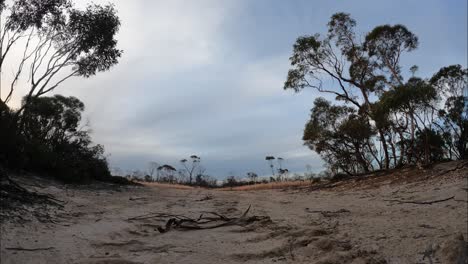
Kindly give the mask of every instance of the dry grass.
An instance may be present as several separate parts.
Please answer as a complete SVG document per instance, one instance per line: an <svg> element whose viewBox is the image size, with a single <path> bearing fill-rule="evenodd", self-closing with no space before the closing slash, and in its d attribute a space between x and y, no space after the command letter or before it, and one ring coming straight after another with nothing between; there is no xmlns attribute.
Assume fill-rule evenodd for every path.
<svg viewBox="0 0 468 264"><path fill-rule="evenodd" d="M195 188L195 187L185 185L177 184L164 183L150 182L139 182L138 180L138 183L143 184L141 185L152 187L169 188L178 189L187 190Z"/></svg>
<svg viewBox="0 0 468 264"><path fill-rule="evenodd" d="M219 190L230 191L247 191L262 190L279 189L283 189L291 187L307 187L311 185L310 181L287 181L285 182L278 182L264 183L260 183L252 185L248 185L235 187L229 188L231 187L227 187L219 189Z"/></svg>

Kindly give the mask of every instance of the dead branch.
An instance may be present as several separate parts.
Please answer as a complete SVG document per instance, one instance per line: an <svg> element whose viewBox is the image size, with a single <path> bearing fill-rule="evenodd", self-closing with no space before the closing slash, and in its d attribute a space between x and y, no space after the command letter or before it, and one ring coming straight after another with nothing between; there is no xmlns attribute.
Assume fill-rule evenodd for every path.
<svg viewBox="0 0 468 264"><path fill-rule="evenodd" d="M195 201L201 201L212 200L213 198L213 196L211 195L207 195L202 198Z"/></svg>
<svg viewBox="0 0 468 264"><path fill-rule="evenodd" d="M130 221L135 220L141 220L153 218L164 218L171 217L179 219L189 219L194 220L192 219L182 215L169 214L163 213L151 213L143 215L142 215L126 219Z"/></svg>
<svg viewBox="0 0 468 264"><path fill-rule="evenodd" d="M7 247L9 248L4 248L8 250L25 251L37 251L48 250L55 249L54 247L40 248L30 248L14 247Z"/></svg>
<svg viewBox="0 0 468 264"><path fill-rule="evenodd" d="M141 200L147 200L147 198L145 197L130 197L129 199L130 201Z"/></svg>
<svg viewBox="0 0 468 264"><path fill-rule="evenodd" d="M400 203L417 204L424 205L428 205L436 203L443 202L453 199L454 199L455 196L451 196L451 197L443 199L438 200L426 201L414 201L391 199L384 199L384 201L395 202Z"/></svg>
<svg viewBox="0 0 468 264"><path fill-rule="evenodd" d="M195 230L212 229L227 226L231 226L235 225L240 226L244 226L257 221L270 221L269 217L265 216L256 216L246 217L251 207L249 204L249 206L240 217L236 217L232 218L215 212L202 212L199 217L195 219L181 215L175 215L163 213L152 213L145 215L130 218L127 220L140 220L154 218L165 218L170 217L166 222L165 227L158 226L157 228L160 233L165 233L172 229L187 230Z"/></svg>
<svg viewBox="0 0 468 264"><path fill-rule="evenodd" d="M339 215L337 214L346 213L350 213L350 211L346 209L340 209L336 211L332 211L316 210L311 210L308 208L306 208L305 211L309 213L319 213L323 215L321 216L328 217L333 217Z"/></svg>
<svg viewBox="0 0 468 264"><path fill-rule="evenodd" d="M440 175L438 176L443 175L444 175L451 172L456 171L461 169L466 168L468 167L468 162L466 161L464 161L462 162L455 167L456 168L446 170L438 174Z"/></svg>

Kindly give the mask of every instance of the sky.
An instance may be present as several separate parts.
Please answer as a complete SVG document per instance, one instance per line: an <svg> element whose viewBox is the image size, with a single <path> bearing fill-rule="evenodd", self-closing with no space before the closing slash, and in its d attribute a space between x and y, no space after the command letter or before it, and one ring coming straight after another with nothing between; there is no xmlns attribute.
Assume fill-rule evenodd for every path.
<svg viewBox="0 0 468 264"><path fill-rule="evenodd" d="M91 124L93 141L104 145L111 167L118 167L125 171L138 169L145 170L151 161L179 166L179 160L194 154L200 156L207 173L221 180L228 175L244 176L249 170L265 176L270 170L264 156L282 157L284 166L293 172L303 172L308 164L316 173L324 169L320 157L302 144L302 133L314 100L321 94L310 89L297 93L283 90L293 44L298 36L326 32L326 25L331 15L337 12L348 12L358 22L357 30L363 36L375 26L383 24L404 24L419 37L420 47L402 58L403 71L414 65L419 65L419 76L429 77L441 67L453 64L467 65L467 0L387 1L365 0L354 1L338 0L317 1L239 0L156 1L152 0L94 0L96 4L114 3L122 23L118 36L119 46L124 52L120 62L109 71L87 79L77 78L71 79L55 90L55 93L76 96L87 105L83 117ZM20 89L12 103L17 105L22 95ZM86 6L87 0L76 0L78 6Z"/></svg>

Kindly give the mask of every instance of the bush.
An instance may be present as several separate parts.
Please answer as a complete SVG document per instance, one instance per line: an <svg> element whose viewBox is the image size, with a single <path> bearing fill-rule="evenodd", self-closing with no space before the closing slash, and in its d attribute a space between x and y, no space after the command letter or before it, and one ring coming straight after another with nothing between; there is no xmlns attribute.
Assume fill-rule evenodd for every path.
<svg viewBox="0 0 468 264"><path fill-rule="evenodd" d="M346 180L352 177L351 175L343 173L337 173L331 177L331 181L335 182L340 181Z"/></svg>
<svg viewBox="0 0 468 264"><path fill-rule="evenodd" d="M88 131L78 129L84 105L81 101L74 97L66 97L59 95L51 97L39 97L29 102L22 112L14 112L4 104L0 104L0 165L13 170L26 170L49 175L69 183L84 183L93 180L105 181L112 179L104 153L104 148L100 145L93 145Z"/></svg>

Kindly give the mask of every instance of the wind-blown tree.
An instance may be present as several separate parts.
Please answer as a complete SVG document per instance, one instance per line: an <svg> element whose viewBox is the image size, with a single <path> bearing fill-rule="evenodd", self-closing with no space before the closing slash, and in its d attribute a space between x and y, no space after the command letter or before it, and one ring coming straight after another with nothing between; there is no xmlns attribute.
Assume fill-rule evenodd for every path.
<svg viewBox="0 0 468 264"><path fill-rule="evenodd" d="M293 54L290 60L293 68L289 70L287 80L284 85L284 89L292 89L297 92L307 87L316 89L321 92L336 96L336 99L356 108L358 113L370 122L373 113L371 108L372 98L384 91L402 84L403 80L401 73L400 59L403 53L414 50L418 44L418 38L403 25L386 25L377 27L367 34L364 40L359 38L355 31L356 21L345 13L337 13L332 16L328 26L328 34L322 38L319 34L299 37L293 47ZM383 168L389 168L390 160L386 132L382 126L377 125L376 128L384 156L384 163L378 165ZM324 81L333 80L338 84L337 88L329 88L324 86ZM372 155L377 156L378 152L375 148Z"/></svg>
<svg viewBox="0 0 468 264"><path fill-rule="evenodd" d="M18 115L29 105L32 100L53 90L68 79L75 76L88 77L92 76L99 72L106 71L116 64L122 53L117 47L115 36L119 29L120 22L112 5L103 6L91 4L84 10L79 10L74 7L71 0L15 0L9 5L1 5L1 15L4 22L0 30L0 72L3 72L3 66L14 69L12 80L6 88L7 94L0 93L0 100L6 104L10 101L18 83L23 78L28 81L29 89ZM13 58L11 52L14 48L22 50L22 54L20 58ZM12 56L12 63L16 59L20 61L14 67L8 60Z"/></svg>
<svg viewBox="0 0 468 264"><path fill-rule="evenodd" d="M273 160L275 160L275 157L273 156L267 156L266 155L265 160L267 160L272 171L272 174L274 177L275 173L274 167Z"/></svg>
<svg viewBox="0 0 468 264"><path fill-rule="evenodd" d="M188 177L189 181L189 184L192 184L192 182L195 176L200 175L203 173L203 169L200 164L201 162L201 158L195 155L191 155L190 158L190 162L186 159L179 160L183 168L182 171L183 174Z"/></svg>
<svg viewBox="0 0 468 264"><path fill-rule="evenodd" d="M410 68L412 77L405 79L400 62L403 55L418 48L418 37L401 24L377 26L363 37L355 31L356 21L345 13L337 13L332 16L328 25L328 32L323 36L318 34L299 37L293 47L293 54L290 58L291 65L284 88L298 92L305 88L313 88L322 93L335 96L337 104L333 104L323 99L316 100L304 132L305 144L320 154L335 173L343 172L352 174L401 166L407 164L428 163L443 159L447 156L461 158L466 156L467 142L466 116L463 104L467 99L460 95L467 82L467 71L456 65L443 68L429 80L416 77L417 65ZM441 101L445 99L445 108L440 110Z"/></svg>
<svg viewBox="0 0 468 264"><path fill-rule="evenodd" d="M284 160L282 157L277 157L277 161L278 163L279 169L282 169L282 164Z"/></svg>
<svg viewBox="0 0 468 264"><path fill-rule="evenodd" d="M176 170L173 166L166 164L162 165L157 168L160 178L159 180L163 182L175 183L176 181L174 174L176 171Z"/></svg>
<svg viewBox="0 0 468 264"><path fill-rule="evenodd" d="M437 123L436 124L445 136L449 151L449 158L452 158L452 155L459 159L466 159L468 156L468 69L463 69L461 65L453 65L441 68L430 80L430 83L435 86L446 99L445 103L438 113L440 118L442 119L443 126ZM464 90L467 94L464 95Z"/></svg>

